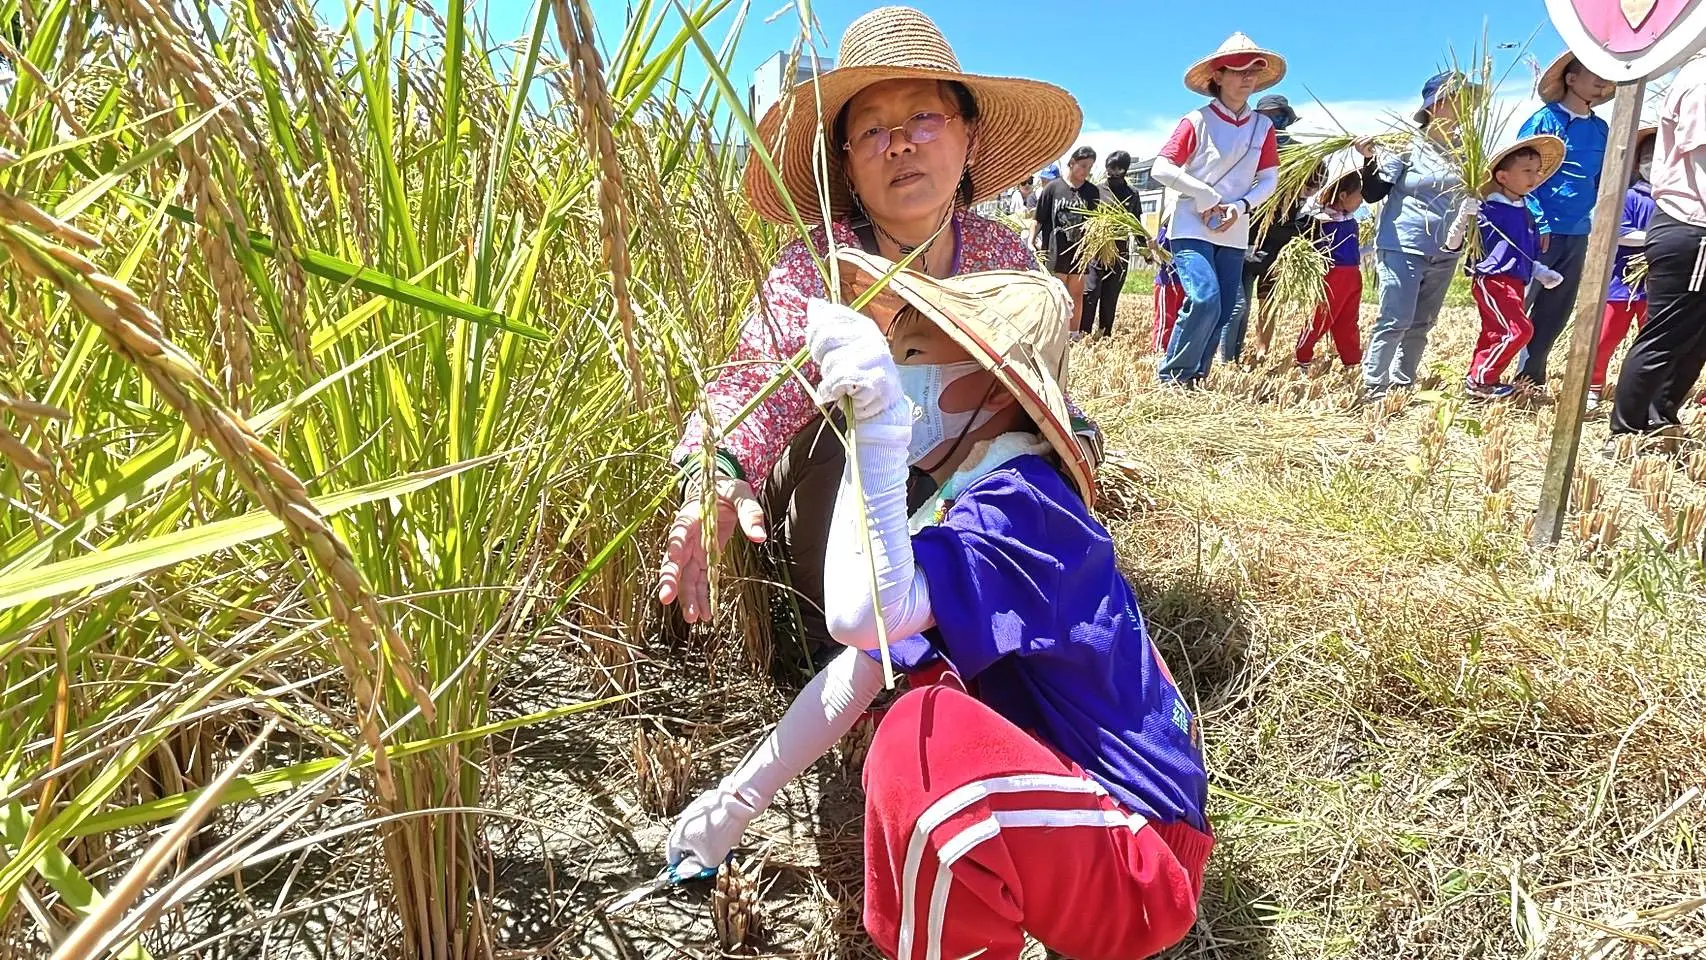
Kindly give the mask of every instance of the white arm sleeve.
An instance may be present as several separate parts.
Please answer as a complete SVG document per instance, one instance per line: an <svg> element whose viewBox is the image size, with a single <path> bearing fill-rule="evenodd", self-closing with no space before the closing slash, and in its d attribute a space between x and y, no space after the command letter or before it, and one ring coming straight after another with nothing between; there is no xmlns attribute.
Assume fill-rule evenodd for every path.
<svg viewBox="0 0 1706 960"><path fill-rule="evenodd" d="M762 812L789 781L806 771L847 733L883 688L884 676L880 664L859 649L845 649L814 677L795 699L778 725L723 782L723 787L736 794L756 811Z"/></svg>
<svg viewBox="0 0 1706 960"><path fill-rule="evenodd" d="M1241 198L1248 206L1250 212L1273 195L1277 187L1278 167L1270 167L1257 172L1255 183L1249 191Z"/></svg>
<svg viewBox="0 0 1706 960"><path fill-rule="evenodd" d="M1187 173L1180 167L1165 157L1159 156L1154 160L1150 175L1158 182L1177 191L1181 194L1192 199L1199 209L1206 210L1224 202L1223 198L1208 184Z"/></svg>
<svg viewBox="0 0 1706 960"><path fill-rule="evenodd" d="M862 530L850 461L841 480L826 546L824 569L824 607L828 630L839 643L867 650L879 647L878 615L889 639L900 639L919 633L933 624L927 583L914 563L907 518L907 461L911 432L910 417L903 414L896 423L887 415L857 424L855 445L869 527L869 556L866 533ZM873 606L870 583L873 558L875 564L879 610Z"/></svg>
<svg viewBox="0 0 1706 960"><path fill-rule="evenodd" d="M1636 231L1631 231L1622 235L1618 239L1618 245L1621 246L1641 248L1645 246L1646 242L1646 230L1638 230Z"/></svg>

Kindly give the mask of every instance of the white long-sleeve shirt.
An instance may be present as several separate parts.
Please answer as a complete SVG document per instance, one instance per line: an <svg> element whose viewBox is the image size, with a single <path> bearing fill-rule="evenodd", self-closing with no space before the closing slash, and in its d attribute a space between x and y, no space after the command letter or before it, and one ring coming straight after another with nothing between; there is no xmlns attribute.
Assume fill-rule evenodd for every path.
<svg viewBox="0 0 1706 960"><path fill-rule="evenodd" d="M1153 164L1152 177L1179 195L1169 230L1170 239L1202 239L1220 246L1243 248L1249 245L1251 210L1272 195L1277 185L1278 159L1275 130L1269 118L1248 108L1236 116L1217 100L1183 117ZM1200 216L1200 211L1241 200L1238 221L1221 233L1211 232Z"/></svg>

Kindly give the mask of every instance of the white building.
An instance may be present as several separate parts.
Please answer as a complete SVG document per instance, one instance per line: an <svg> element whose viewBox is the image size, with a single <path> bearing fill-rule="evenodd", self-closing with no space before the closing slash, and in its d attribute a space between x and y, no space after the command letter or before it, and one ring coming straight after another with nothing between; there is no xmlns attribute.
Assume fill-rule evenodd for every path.
<svg viewBox="0 0 1706 960"><path fill-rule="evenodd" d="M765 112L778 101L796 84L810 81L815 74L821 74L833 68L833 60L816 58L810 51L802 52L791 78L786 75L790 56L789 52L779 51L754 70L749 87L746 107L755 122L761 120Z"/></svg>

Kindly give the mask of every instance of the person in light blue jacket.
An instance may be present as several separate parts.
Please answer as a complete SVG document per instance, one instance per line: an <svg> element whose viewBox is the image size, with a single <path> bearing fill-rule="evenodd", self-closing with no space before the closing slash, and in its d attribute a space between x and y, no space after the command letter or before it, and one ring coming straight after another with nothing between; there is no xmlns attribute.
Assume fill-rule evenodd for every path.
<svg viewBox="0 0 1706 960"><path fill-rule="evenodd" d="M1593 108L1612 99L1616 85L1586 70L1572 53L1565 52L1538 79L1537 92L1544 105L1521 128L1520 137L1549 134L1564 140L1566 151L1563 166L1528 199L1541 233L1541 263L1565 278L1551 290L1534 283L1529 286L1526 305L1534 326L1534 336L1520 357L1516 379L1545 389L1549 354L1568 323L1577 296L1609 132L1608 122L1593 113Z"/></svg>
<svg viewBox="0 0 1706 960"><path fill-rule="evenodd" d="M1450 131L1465 97L1485 93L1459 72L1449 71L1430 78L1422 89L1422 105L1414 117L1419 127L1407 151L1378 150L1366 141L1357 145L1365 157L1374 158L1373 194L1385 193L1386 199L1378 219L1374 249L1380 309L1363 362L1363 382L1370 399L1382 397L1392 388L1408 388L1416 384L1429 335L1436 322L1462 252L1444 250L1446 233L1467 193L1456 161L1452 159Z"/></svg>

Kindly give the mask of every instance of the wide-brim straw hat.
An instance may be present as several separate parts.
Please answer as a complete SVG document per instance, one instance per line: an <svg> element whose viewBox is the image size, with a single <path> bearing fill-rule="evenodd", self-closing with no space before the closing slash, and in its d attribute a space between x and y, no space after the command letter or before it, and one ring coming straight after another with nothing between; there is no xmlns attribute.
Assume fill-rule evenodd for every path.
<svg viewBox="0 0 1706 960"><path fill-rule="evenodd" d="M1497 152L1488 160L1486 175L1479 189L1480 196L1485 198L1498 188L1492 174L1504 159L1513 153L1524 148L1531 148L1539 153L1541 160L1541 184L1550 178L1562 165L1565 155L1565 144L1559 137L1547 133L1523 138Z"/></svg>
<svg viewBox="0 0 1706 960"><path fill-rule="evenodd" d="M1563 99L1567 90L1565 79L1565 73L1572 63L1578 62L1578 58L1571 52L1565 51L1556 58L1538 78L1536 86L1537 95L1543 103L1556 103Z"/></svg>
<svg viewBox="0 0 1706 960"><path fill-rule="evenodd" d="M1255 91L1265 90L1279 83L1286 76L1286 60L1276 52L1257 46L1249 37L1240 32L1235 32L1223 42L1215 52L1197 61L1184 73L1184 85L1191 91L1204 96L1212 96L1208 86L1213 79L1213 74L1222 66L1259 57L1266 62L1257 68Z"/></svg>
<svg viewBox="0 0 1706 960"><path fill-rule="evenodd" d="M977 131L969 165L973 204L996 196L1068 150L1082 126L1082 110L1072 95L1060 87L1034 80L966 73L934 21L916 9L889 5L855 19L843 35L835 68L795 87L790 95L769 109L758 125L759 140L771 151L784 187L804 222L814 224L824 221L815 159L820 140L828 164L827 179L831 219L845 218L853 208L852 194L844 170L844 144L834 141L833 124L846 104L862 89L884 80L911 79L953 81L966 86L978 108ZM780 189L756 158L747 163L744 179L746 194L759 214L774 223L793 223Z"/></svg>
<svg viewBox="0 0 1706 960"><path fill-rule="evenodd" d="M1072 298L1060 280L1036 271L986 271L940 280L908 269L895 274L881 291L863 309L886 333L901 309L909 305L947 333L1012 394L1056 454L1088 506L1095 501L1095 480L1091 459L1074 432L1063 386L1067 379L1069 343L1066 325L1073 309ZM895 269L893 262L846 246L837 248L843 294L851 301Z"/></svg>
<svg viewBox="0 0 1706 960"><path fill-rule="evenodd" d="M1632 149L1632 153L1638 157L1640 151L1644 145L1656 137L1658 130L1657 126L1647 126L1639 129L1636 134Z"/></svg>

